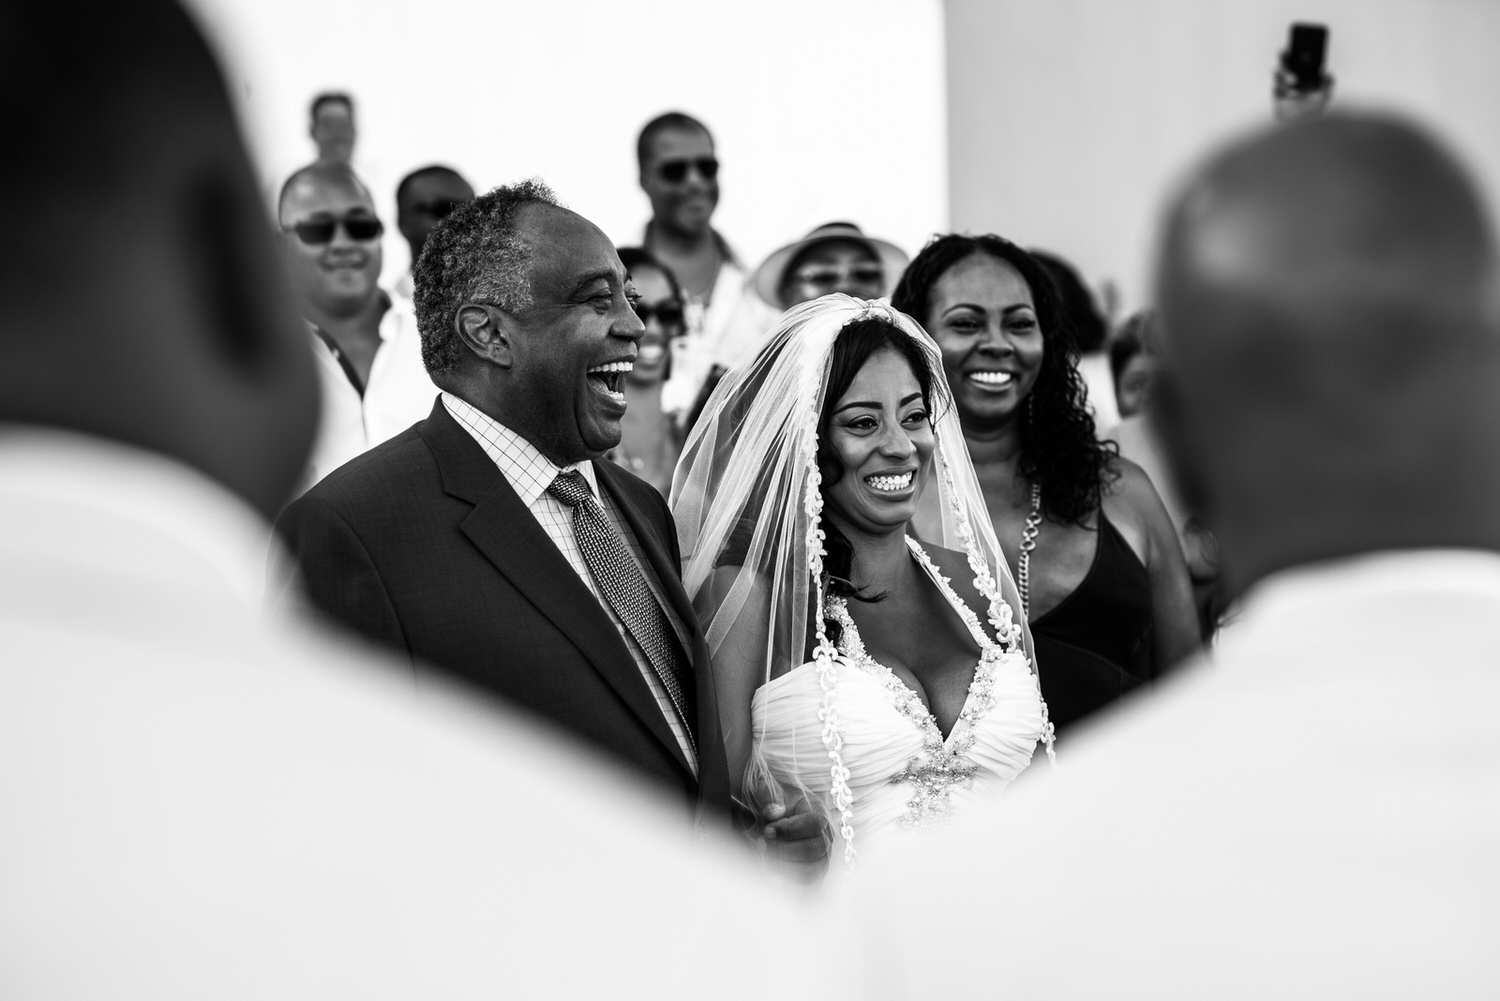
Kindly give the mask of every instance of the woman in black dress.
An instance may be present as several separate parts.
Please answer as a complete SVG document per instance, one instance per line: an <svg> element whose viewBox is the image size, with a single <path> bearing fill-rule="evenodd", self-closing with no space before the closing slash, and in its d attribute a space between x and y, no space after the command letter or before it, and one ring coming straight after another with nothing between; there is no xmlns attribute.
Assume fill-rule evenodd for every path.
<svg viewBox="0 0 1500 1001"><path fill-rule="evenodd" d="M948 235L933 240L907 268L892 298L895 308L919 320L938 343L989 513L1026 602L1042 688L1053 722L1061 730L1155 678L1199 648L1190 583L1176 533L1156 491L1141 469L1098 440L1075 363L1076 353L1050 278L1027 252L1000 237Z"/></svg>

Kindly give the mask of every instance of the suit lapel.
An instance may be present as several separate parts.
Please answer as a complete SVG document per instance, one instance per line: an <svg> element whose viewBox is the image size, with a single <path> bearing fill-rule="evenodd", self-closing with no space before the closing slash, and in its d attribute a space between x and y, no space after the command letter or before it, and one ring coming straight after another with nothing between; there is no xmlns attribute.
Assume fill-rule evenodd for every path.
<svg viewBox="0 0 1500 1001"><path fill-rule="evenodd" d="M676 739L619 632L596 599L484 451L449 414L440 399L419 432L433 452L446 492L474 505L474 510L460 522L460 530L514 587L534 605L576 647L658 739L687 767Z"/></svg>

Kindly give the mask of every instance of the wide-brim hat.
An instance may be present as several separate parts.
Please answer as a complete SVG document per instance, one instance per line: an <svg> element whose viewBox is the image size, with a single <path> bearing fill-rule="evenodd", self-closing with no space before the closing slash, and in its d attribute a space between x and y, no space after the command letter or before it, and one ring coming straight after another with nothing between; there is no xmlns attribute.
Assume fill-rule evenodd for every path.
<svg viewBox="0 0 1500 1001"><path fill-rule="evenodd" d="M866 246L879 258L884 275L883 295L889 296L909 261L908 255L894 244L866 236L856 224L845 222L833 222L817 227L800 240L776 250L758 267L751 280L752 288L765 302L780 310L779 290L787 267L805 249L815 244L827 241L852 241Z"/></svg>

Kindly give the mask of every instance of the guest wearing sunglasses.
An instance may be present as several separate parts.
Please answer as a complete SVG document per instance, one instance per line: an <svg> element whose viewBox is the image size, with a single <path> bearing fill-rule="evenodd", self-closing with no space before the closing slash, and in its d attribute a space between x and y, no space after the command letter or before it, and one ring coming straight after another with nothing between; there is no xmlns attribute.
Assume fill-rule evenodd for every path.
<svg viewBox="0 0 1500 1001"><path fill-rule="evenodd" d="M437 393L422 364L419 337L411 310L395 303L376 283L382 266L381 236L384 231L367 188L346 166L314 164L293 174L283 187L278 203L286 266L297 303L310 330L310 341L319 369L322 407L318 434L298 491L303 491L341 465L425 417Z"/></svg>
<svg viewBox="0 0 1500 1001"><path fill-rule="evenodd" d="M686 331L682 292L675 276L656 258L640 247L622 247L617 250L639 296L633 305L646 330L637 343L633 369L624 378L622 388L627 402L620 443L607 457L653 485L664 498L668 497L683 438L672 418L662 407L662 388L672 371L671 345L682 338Z"/></svg>
<svg viewBox="0 0 1500 1001"><path fill-rule="evenodd" d="M865 300L887 296L908 262L908 257L901 249L885 241L866 237L857 225L845 222L833 222L817 227L801 240L777 250L758 268L751 284L762 300L782 310L837 291Z"/></svg>
<svg viewBox="0 0 1500 1001"><path fill-rule="evenodd" d="M413 289L411 273L431 230L458 206L475 198L474 189L458 172L444 165L430 165L411 172L400 181L396 191L397 227L409 245L411 266L394 285L393 292L407 302L411 302Z"/></svg>
<svg viewBox="0 0 1500 1001"><path fill-rule="evenodd" d="M637 146L640 186L650 200L653 215L644 232L643 247L675 275L683 291L687 335L679 340L673 359L673 376L663 387L663 405L670 414L681 415L690 408L716 359L752 343L774 324L776 313L748 292L746 271L725 240L710 224L719 199L719 165L712 136L701 122L681 112L668 112L648 122L640 133Z"/></svg>

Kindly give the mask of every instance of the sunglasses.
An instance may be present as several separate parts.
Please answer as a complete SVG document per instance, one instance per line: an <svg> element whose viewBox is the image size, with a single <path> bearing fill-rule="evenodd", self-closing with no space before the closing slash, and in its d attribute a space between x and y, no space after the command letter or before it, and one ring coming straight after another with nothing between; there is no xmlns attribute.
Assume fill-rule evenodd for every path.
<svg viewBox="0 0 1500 1001"><path fill-rule="evenodd" d="M859 264L848 268L831 266L814 266L798 270L790 278L795 283L800 283L820 287L831 287L841 284L882 285L884 280L884 270L877 264Z"/></svg>
<svg viewBox="0 0 1500 1001"><path fill-rule="evenodd" d="M703 158L666 160L658 166L658 172L661 179L670 183L678 183L686 178L689 167L692 166L704 180L713 181L716 177L719 167L718 159L711 157L701 157Z"/></svg>
<svg viewBox="0 0 1500 1001"><path fill-rule="evenodd" d="M661 305L653 306L643 302L637 302L634 306L634 311L644 324L649 324L653 318L657 319L662 327L667 330L682 329L685 323L684 311L681 306L674 303L666 303Z"/></svg>
<svg viewBox="0 0 1500 1001"><path fill-rule="evenodd" d="M348 237L353 241L366 242L378 238L383 232L383 225L378 219L364 216L356 216L334 219L309 220L294 224L286 229L294 234L303 245L314 246L323 245L331 242L338 227L342 226Z"/></svg>

